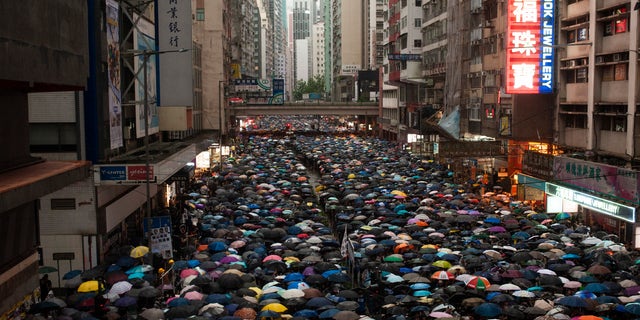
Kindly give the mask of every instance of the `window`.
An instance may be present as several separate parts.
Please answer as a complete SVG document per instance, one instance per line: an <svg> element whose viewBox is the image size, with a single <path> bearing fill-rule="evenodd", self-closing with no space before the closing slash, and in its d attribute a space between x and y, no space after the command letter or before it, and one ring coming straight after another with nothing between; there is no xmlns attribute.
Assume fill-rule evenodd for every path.
<svg viewBox="0 0 640 320"><path fill-rule="evenodd" d="M481 121L480 114L480 106L479 104L475 104L471 106L470 106L468 110L468 117L470 121Z"/></svg>
<svg viewBox="0 0 640 320"><path fill-rule="evenodd" d="M422 47L422 41L419 39L415 39L414 42L414 47L418 48Z"/></svg>
<svg viewBox="0 0 640 320"><path fill-rule="evenodd" d="M31 152L73 152L77 150L77 134L75 124L71 123L30 123L30 136Z"/></svg>
<svg viewBox="0 0 640 320"><path fill-rule="evenodd" d="M196 11L196 20L199 21L204 21L205 19L205 15L204 8L197 8Z"/></svg>
<svg viewBox="0 0 640 320"><path fill-rule="evenodd" d="M628 11L626 7L620 7L604 13L607 16L603 17L604 21L603 24L604 29L603 34L605 36L610 36L621 33L624 33L628 31L629 27Z"/></svg>
<svg viewBox="0 0 640 320"><path fill-rule="evenodd" d="M622 64L608 65L602 67L602 81L622 81L627 80L628 75L627 70L627 63L620 63Z"/></svg>
<svg viewBox="0 0 640 320"><path fill-rule="evenodd" d="M414 20L414 27L420 28L422 23L422 22L421 18L417 18L415 19Z"/></svg>
<svg viewBox="0 0 640 320"><path fill-rule="evenodd" d="M623 116L604 116L606 117L602 117L601 126L601 130L606 131L622 132L626 132L626 118Z"/></svg>
<svg viewBox="0 0 640 320"><path fill-rule="evenodd" d="M485 114L487 119L493 119L495 116L495 105L491 104L485 104Z"/></svg>
<svg viewBox="0 0 640 320"><path fill-rule="evenodd" d="M75 210L76 208L76 203L75 198L59 198L57 199L51 199L50 203L51 207L51 210Z"/></svg>
<svg viewBox="0 0 640 320"><path fill-rule="evenodd" d="M586 129L587 127L587 117L586 115L574 114L565 114L563 115L564 123L566 128L571 128Z"/></svg>

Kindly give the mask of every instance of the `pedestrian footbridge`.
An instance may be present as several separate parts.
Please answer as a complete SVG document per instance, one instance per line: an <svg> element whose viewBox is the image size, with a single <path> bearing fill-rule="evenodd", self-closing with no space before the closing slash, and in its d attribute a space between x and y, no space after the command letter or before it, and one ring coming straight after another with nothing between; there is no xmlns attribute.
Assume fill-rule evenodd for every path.
<svg viewBox="0 0 640 320"><path fill-rule="evenodd" d="M249 116L274 115L315 115L358 116L379 116L379 107L378 102L305 102L303 103L286 103L279 105L269 105L233 104L229 105L227 111L230 116L238 117Z"/></svg>

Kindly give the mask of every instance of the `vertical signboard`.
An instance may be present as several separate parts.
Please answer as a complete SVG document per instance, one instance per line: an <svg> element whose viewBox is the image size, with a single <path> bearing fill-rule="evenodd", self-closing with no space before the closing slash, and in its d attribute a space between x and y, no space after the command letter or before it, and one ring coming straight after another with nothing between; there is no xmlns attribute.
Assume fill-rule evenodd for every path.
<svg viewBox="0 0 640 320"><path fill-rule="evenodd" d="M156 0L157 4L158 34L157 40L159 49L162 53L158 55L159 63L160 98L159 105L164 106L193 106L193 71L192 52L182 50L192 48L192 40L191 1L177 0Z"/></svg>
<svg viewBox="0 0 640 320"><path fill-rule="evenodd" d="M156 55L152 54L147 58L146 76L144 72L144 67L145 55L138 55L134 61L136 73L135 100L141 102L136 104L136 138L144 137L145 133L144 106L145 95L148 102L148 116L149 124L148 133L153 134L159 132L159 118L157 108ZM141 52L146 51L156 51L155 30L154 25L145 19L134 14L134 19L138 22L136 31L134 33L134 45L135 49ZM144 85L145 77L147 82L146 89Z"/></svg>
<svg viewBox="0 0 640 320"><path fill-rule="evenodd" d="M106 0L106 22L107 34L108 56L108 84L109 114L110 140L110 146L112 150L123 146L122 118L121 107L120 74L120 54L119 31L119 4L113 0Z"/></svg>
<svg viewBox="0 0 640 320"><path fill-rule="evenodd" d="M555 23L554 19L555 11L555 0L509 0L508 13L508 22L506 64L507 85L506 92L512 94L522 94L553 93L554 83L554 41Z"/></svg>

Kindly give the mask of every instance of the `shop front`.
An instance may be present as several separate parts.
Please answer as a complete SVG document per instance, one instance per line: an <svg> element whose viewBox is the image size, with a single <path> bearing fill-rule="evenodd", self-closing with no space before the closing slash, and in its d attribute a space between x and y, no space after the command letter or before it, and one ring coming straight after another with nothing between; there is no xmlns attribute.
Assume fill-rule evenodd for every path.
<svg viewBox="0 0 640 320"><path fill-rule="evenodd" d="M572 219L591 228L592 233L598 231L603 231L618 236L619 242L632 244L634 248L640 248L640 240L635 238L640 236L640 230L636 232L636 220L636 207L595 196L590 194L552 183L546 183L545 188L545 192L547 195L547 212L552 213L567 212L572 214Z"/></svg>
<svg viewBox="0 0 640 320"><path fill-rule="evenodd" d="M559 210L565 212L579 212L577 218L594 230L600 230L615 234L619 237L621 242L633 245L634 248L640 247L640 229L637 225L636 209L640 201L640 176L636 170L608 165L565 156L556 156L553 162L553 183L547 183L545 191L547 195L547 208L555 212Z"/></svg>

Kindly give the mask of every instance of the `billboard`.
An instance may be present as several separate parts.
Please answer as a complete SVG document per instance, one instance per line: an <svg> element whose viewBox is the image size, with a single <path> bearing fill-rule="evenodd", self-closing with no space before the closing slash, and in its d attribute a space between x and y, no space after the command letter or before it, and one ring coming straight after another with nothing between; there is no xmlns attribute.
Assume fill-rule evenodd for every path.
<svg viewBox="0 0 640 320"><path fill-rule="evenodd" d="M235 88L233 90L237 96L229 98L230 101L240 98L243 103L250 104L281 105L284 101L284 79L274 79L235 79L233 83Z"/></svg>
<svg viewBox="0 0 640 320"><path fill-rule="evenodd" d="M565 157L555 157L553 164L553 175L556 181L561 181L563 184L598 193L635 203L640 202L640 175L637 171L625 168L573 158Z"/></svg>
<svg viewBox="0 0 640 320"><path fill-rule="evenodd" d="M193 106L193 69L192 52L178 52L184 49L190 49L192 45L191 1L157 0L158 34L158 46L161 53L158 55L159 63L160 96L159 105L164 106Z"/></svg>
<svg viewBox="0 0 640 320"><path fill-rule="evenodd" d="M94 166L96 169L94 176L94 181L96 185L138 185L146 183L146 178L145 174L147 170L145 164L115 164L113 165L100 165ZM156 183L157 178L154 174L154 165L149 165L149 179L151 183Z"/></svg>
<svg viewBox="0 0 640 320"><path fill-rule="evenodd" d="M508 11L508 27L507 38L506 67L507 94L522 94L553 93L554 85L554 59L555 23L554 19L555 13L555 0L509 0Z"/></svg>
<svg viewBox="0 0 640 320"><path fill-rule="evenodd" d="M159 132L159 119L157 107L156 62L157 55L149 55L147 60L146 81L147 79L146 94L148 101L148 115L149 125L148 131L149 135ZM134 33L134 48L140 52L147 51L156 51L155 30L154 24L134 14L134 19L138 20L137 30ZM136 56L134 62L136 73L135 100L140 102L144 101L145 95L144 80L145 82L144 65L145 56L142 54ZM136 103L136 138L145 137L144 103Z"/></svg>
<svg viewBox="0 0 640 320"><path fill-rule="evenodd" d="M120 53L119 30L119 4L114 0L106 0L106 18L107 34L108 56L107 64L108 66L108 87L110 135L110 146L112 150L123 146L122 116L121 105L121 95L120 82L121 78L120 69Z"/></svg>

